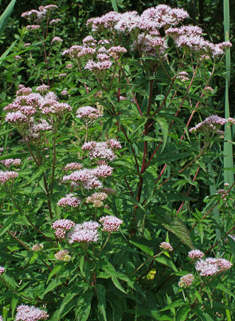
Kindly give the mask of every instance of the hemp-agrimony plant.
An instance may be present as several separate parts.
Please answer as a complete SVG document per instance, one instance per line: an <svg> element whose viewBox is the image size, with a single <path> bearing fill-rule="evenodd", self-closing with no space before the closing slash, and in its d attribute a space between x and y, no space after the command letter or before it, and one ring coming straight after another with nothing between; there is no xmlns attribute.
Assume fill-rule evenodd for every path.
<svg viewBox="0 0 235 321"><path fill-rule="evenodd" d="M147 9L140 15L136 12L117 13L110 12L100 17L88 19L87 26L92 32L79 44L74 44L61 52L62 40L55 32L49 33L51 25L60 21L51 19L51 9L58 9L53 4L22 14L32 21L27 30L41 32L41 53L45 62L37 65L32 52L25 52L34 69L30 81L35 80L30 88L20 83L14 101L5 106L5 122L12 126L12 134L2 150L0 181L2 186L1 203L1 230L3 250L0 272L3 292L0 299L3 305L11 309L12 316L9 320L83 320L219 320L229 313L229 306L233 306L232 266L234 241L232 232L235 227L233 214L232 185L212 197L203 199L207 194L210 175L207 171L208 162L215 168L219 166L220 146L223 141L223 126L230 126L235 123L234 118L224 119L208 108L208 99L217 90L210 87L211 79L224 68L222 60L225 50L231 46L230 42L213 44L203 38L203 29L182 22L190 22L187 11L163 5ZM222 219L216 222L210 214L216 205L224 213ZM59 67L52 68L51 60L52 50ZM214 233L215 228L221 231L222 239L218 242ZM61 86L56 77L60 73Z"/></svg>

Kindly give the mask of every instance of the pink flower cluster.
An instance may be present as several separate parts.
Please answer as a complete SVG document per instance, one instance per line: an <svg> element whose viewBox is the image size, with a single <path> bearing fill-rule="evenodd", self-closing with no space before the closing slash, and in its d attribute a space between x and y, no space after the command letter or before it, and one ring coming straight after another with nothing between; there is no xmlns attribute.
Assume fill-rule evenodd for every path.
<svg viewBox="0 0 235 321"><path fill-rule="evenodd" d="M62 207L70 206L73 207L78 207L81 203L81 199L77 197L76 198L73 194L69 194L67 195L66 196L66 197L61 198L57 204L57 206Z"/></svg>
<svg viewBox="0 0 235 321"><path fill-rule="evenodd" d="M71 228L75 226L75 223L70 220L66 219L59 219L61 220L57 220L52 224L52 228L55 229L55 236L60 239L66 238L65 237L66 232L70 230Z"/></svg>
<svg viewBox="0 0 235 321"><path fill-rule="evenodd" d="M101 115L97 109L90 106L83 106L85 107L80 107L77 111L76 113L78 118L86 120L88 119L92 119L92 120L97 118L101 116Z"/></svg>
<svg viewBox="0 0 235 321"><path fill-rule="evenodd" d="M179 71L178 78L179 79L182 81L186 81L190 79L187 77L188 75L188 73L184 71L180 72Z"/></svg>
<svg viewBox="0 0 235 321"><path fill-rule="evenodd" d="M101 182L96 178L99 177L105 178L112 175L112 169L110 166L106 165L100 165L93 169L88 169L86 168L76 171L69 175L64 176L63 178L63 182L72 181L82 186L87 189L94 189L101 188L102 186Z"/></svg>
<svg viewBox="0 0 235 321"><path fill-rule="evenodd" d="M179 287L184 288L190 287L195 278L194 277L192 274L188 274L186 275L181 277L179 283L178 282Z"/></svg>
<svg viewBox="0 0 235 321"><path fill-rule="evenodd" d="M27 19L27 20L34 21L39 23L49 15L50 15L51 11L58 8L58 6L56 5L50 4L52 5L41 6L39 7L39 11L34 9L25 12L21 14L21 17L23 17Z"/></svg>
<svg viewBox="0 0 235 321"><path fill-rule="evenodd" d="M108 195L106 193L102 192L97 192L99 193L94 193L90 196L86 198L86 203L93 203L93 207L102 207L104 205L102 201L108 198Z"/></svg>
<svg viewBox="0 0 235 321"><path fill-rule="evenodd" d="M197 261L195 267L197 271L199 271L201 276L211 276L217 273L228 270L233 265L229 261L225 259L207 258L204 260L201 259Z"/></svg>
<svg viewBox="0 0 235 321"><path fill-rule="evenodd" d="M0 171L0 182L1 184L5 184L8 180L12 180L18 177L18 173L14 171Z"/></svg>
<svg viewBox="0 0 235 321"><path fill-rule="evenodd" d="M7 167L9 167L11 164L15 166L19 166L21 162L21 159L4 159L6 160L2 160L1 163L5 165Z"/></svg>
<svg viewBox="0 0 235 321"><path fill-rule="evenodd" d="M47 320L47 319L49 316L45 310L42 310L34 306L22 305L17 307L17 313L15 319L17 321L38 321Z"/></svg>
<svg viewBox="0 0 235 321"><path fill-rule="evenodd" d="M74 170L78 170L82 168L83 167L82 164L74 162L72 163L67 164L64 168L65 171Z"/></svg>
<svg viewBox="0 0 235 321"><path fill-rule="evenodd" d="M108 141L102 142L97 142L93 141L86 143L82 146L82 150L86 150L89 151L89 155L90 159L99 158L111 161L116 158L115 153L114 155L114 150L119 149L121 148L121 144L117 141L113 139Z"/></svg>
<svg viewBox="0 0 235 321"><path fill-rule="evenodd" d="M32 93L32 89L19 84L16 99L12 103L3 108L8 112L4 120L15 125L26 137L28 136L27 140L39 138L42 131L49 131L52 127L46 120L42 119L42 114L47 115L53 115L60 116L72 110L72 107L65 103L59 103L57 100L57 96L52 92L47 92L49 88L48 86L43 84L35 89L41 93ZM47 95L43 96L40 94L45 94ZM30 116L35 115L35 118Z"/></svg>
<svg viewBox="0 0 235 321"><path fill-rule="evenodd" d="M69 232L67 236L69 240L69 243L79 242L79 243L83 242L88 243L94 242L98 242L99 238L98 228L100 227L100 224L94 221L90 221L80 224L76 224L72 231Z"/></svg>
<svg viewBox="0 0 235 321"><path fill-rule="evenodd" d="M228 120L227 120L216 115L212 115L214 116L207 117L203 122L199 123L194 127L189 130L191 132L201 131L202 132L205 134L213 133L217 133L219 127L220 127L228 123Z"/></svg>
<svg viewBox="0 0 235 321"><path fill-rule="evenodd" d="M55 254L55 258L58 260L63 261L70 261L71 257L71 256L67 254L71 253L67 250L61 250Z"/></svg>
<svg viewBox="0 0 235 321"><path fill-rule="evenodd" d="M188 253L189 258L194 259L201 259L204 255L204 253L199 250L193 250Z"/></svg>
<svg viewBox="0 0 235 321"><path fill-rule="evenodd" d="M103 231L110 233L117 231L118 231L120 226L123 222L123 221L116 217L107 215L107 216L101 218L99 221L100 222L103 224Z"/></svg>
<svg viewBox="0 0 235 321"><path fill-rule="evenodd" d="M32 247L32 251L37 252L41 251L44 247L43 244L38 244L40 243L36 244Z"/></svg>
<svg viewBox="0 0 235 321"><path fill-rule="evenodd" d="M51 42L51 44L54 42L58 42L62 43L63 41L64 40L59 37L54 37Z"/></svg>
<svg viewBox="0 0 235 321"><path fill-rule="evenodd" d="M3 321L3 317L1 315L0 317L0 321Z"/></svg>
<svg viewBox="0 0 235 321"><path fill-rule="evenodd" d="M160 244L160 248L164 250L171 251L173 251L173 248L170 243L167 242L163 242Z"/></svg>
<svg viewBox="0 0 235 321"><path fill-rule="evenodd" d="M5 268L1 266L0 267L0 275L4 273L5 272Z"/></svg>

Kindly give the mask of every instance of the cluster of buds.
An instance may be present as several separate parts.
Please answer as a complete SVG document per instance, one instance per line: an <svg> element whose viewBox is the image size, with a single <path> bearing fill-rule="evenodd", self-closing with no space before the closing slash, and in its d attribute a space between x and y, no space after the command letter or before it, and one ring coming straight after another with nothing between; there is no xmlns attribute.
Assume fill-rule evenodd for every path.
<svg viewBox="0 0 235 321"><path fill-rule="evenodd" d="M169 252L173 251L173 248L170 243L166 242L163 242L160 244L160 248L166 251L171 251Z"/></svg>
<svg viewBox="0 0 235 321"><path fill-rule="evenodd" d="M194 277L192 274L188 274L186 275L181 277L179 282L178 285L179 287L183 288L187 288L191 286L195 278Z"/></svg>
<svg viewBox="0 0 235 321"><path fill-rule="evenodd" d="M45 310L42 310L34 306L22 305L21 305L17 307L17 311L15 319L15 321L38 321L47 320L49 316Z"/></svg>
<svg viewBox="0 0 235 321"><path fill-rule="evenodd" d="M121 148L121 144L116 140L112 139L104 142L97 142L93 141L86 143L82 146L82 150L87 151L89 151L89 155L90 159L94 159L97 158L110 161L114 160L116 158L115 151L116 150Z"/></svg>
<svg viewBox="0 0 235 321"><path fill-rule="evenodd" d="M70 261L71 257L69 254L70 252L67 250L61 250L55 254L55 258L58 260L66 262Z"/></svg>
<svg viewBox="0 0 235 321"><path fill-rule="evenodd" d="M99 118L97 117L101 117L101 115L97 109L90 106L84 106L79 108L76 113L78 118L85 120L93 120Z"/></svg>
<svg viewBox="0 0 235 321"><path fill-rule="evenodd" d="M66 219L59 219L61 220L57 220L52 224L52 228L55 229L55 236L60 239L64 239L67 231L68 231L73 227L75 226L75 223L70 220Z"/></svg>
<svg viewBox="0 0 235 321"><path fill-rule="evenodd" d="M32 251L37 252L41 251L41 249L42 251L44 247L43 244L40 244L39 243L35 244L32 248Z"/></svg>
<svg viewBox="0 0 235 321"><path fill-rule="evenodd" d="M18 173L14 171L0 171L0 182L1 184L5 184L7 181L12 180L13 180L18 177Z"/></svg>
<svg viewBox="0 0 235 321"><path fill-rule="evenodd" d="M72 163L67 164L64 168L64 171L68 171L71 170L71 171L75 170L79 170L83 167L82 164L74 162Z"/></svg>
<svg viewBox="0 0 235 321"><path fill-rule="evenodd" d="M2 160L1 162L4 166L9 167L10 165L19 166L21 162L21 159L4 159L6 160Z"/></svg>
<svg viewBox="0 0 235 321"><path fill-rule="evenodd" d="M81 199L75 196L71 193L67 195L66 196L66 197L61 198L57 204L57 206L62 207L70 206L73 207L78 207L81 203Z"/></svg>
<svg viewBox="0 0 235 321"><path fill-rule="evenodd" d="M92 203L93 205L93 207L101 207L105 204L102 201L108 198L108 195L106 193L102 192L97 192L99 193L94 193L90 196L86 198L86 203Z"/></svg>
<svg viewBox="0 0 235 321"><path fill-rule="evenodd" d="M1 266L0 267L0 275L4 273L5 272L5 268Z"/></svg>
<svg viewBox="0 0 235 321"><path fill-rule="evenodd" d="M120 226L123 222L123 221L116 217L107 215L107 216L101 218L99 221L100 222L103 224L103 228L102 230L109 233L112 233L119 230Z"/></svg>

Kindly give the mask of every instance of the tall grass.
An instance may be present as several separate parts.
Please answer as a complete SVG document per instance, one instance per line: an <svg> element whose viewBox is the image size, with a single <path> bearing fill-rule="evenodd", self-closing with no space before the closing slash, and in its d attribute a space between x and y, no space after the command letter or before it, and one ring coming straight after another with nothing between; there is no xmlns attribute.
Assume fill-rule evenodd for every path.
<svg viewBox="0 0 235 321"><path fill-rule="evenodd" d="M233 171L227 170L229 168L233 168L233 152L232 145L230 142L232 139L231 128L228 128L225 134L224 150L224 181L225 183L229 183L231 186L234 182L234 175ZM226 70L227 68L226 74L226 78L225 99L225 118L226 118L230 117L229 102L229 89L230 75L231 61L230 54L230 50L229 48L226 52ZM224 14L224 29L225 41L229 41L230 12L229 7L229 0L224 0L223 2Z"/></svg>

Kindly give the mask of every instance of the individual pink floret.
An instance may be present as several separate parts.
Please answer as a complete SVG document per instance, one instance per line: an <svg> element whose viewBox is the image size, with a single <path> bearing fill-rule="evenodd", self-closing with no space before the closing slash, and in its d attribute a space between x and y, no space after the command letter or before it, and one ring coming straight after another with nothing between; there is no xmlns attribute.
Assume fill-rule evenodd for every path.
<svg viewBox="0 0 235 321"><path fill-rule="evenodd" d="M17 307L17 312L15 317L15 321L38 321L47 320L47 319L49 316L45 310L42 310L34 306L22 305Z"/></svg>
<svg viewBox="0 0 235 321"><path fill-rule="evenodd" d="M100 222L103 224L103 231L105 231L111 233L119 230L120 225L124 222L123 221L116 217L107 215L107 216L101 218L99 221Z"/></svg>

